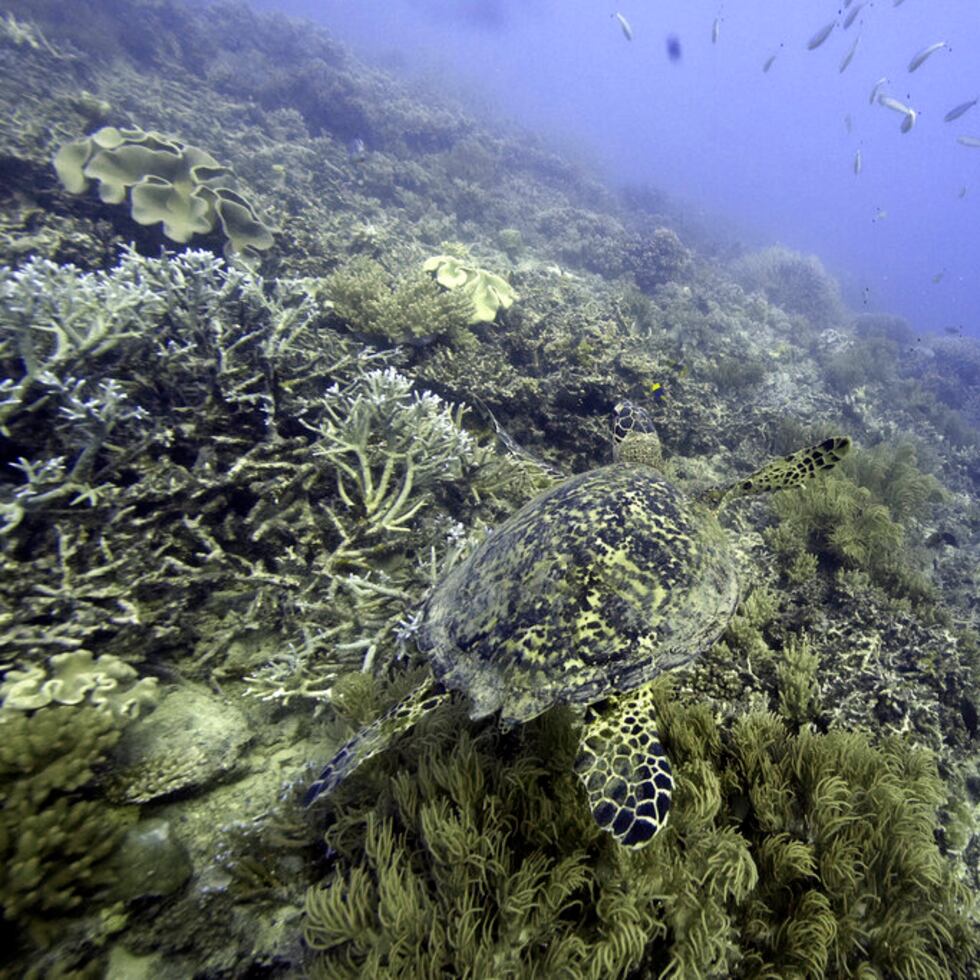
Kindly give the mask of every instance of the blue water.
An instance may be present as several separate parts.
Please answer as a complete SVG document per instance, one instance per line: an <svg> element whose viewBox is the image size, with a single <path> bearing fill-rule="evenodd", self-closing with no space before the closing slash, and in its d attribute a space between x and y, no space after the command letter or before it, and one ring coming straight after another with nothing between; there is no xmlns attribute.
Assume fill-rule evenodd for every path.
<svg viewBox="0 0 980 980"><path fill-rule="evenodd" d="M735 225L742 243L757 245L775 242L818 255L839 280L853 309L898 312L921 332L956 328L980 336L980 149L957 144L956 135L980 136L980 104L954 123L942 122L949 109L980 94L980 6L973 0L871 0L845 31L843 5L825 2L661 0L617 0L621 6L582 0L266 0L258 5L315 19L366 57L408 74L423 73L448 91L485 104L601 165L610 183L643 183L666 191L702 224ZM881 75L890 79L883 90L920 113L910 133L900 133L901 115L868 100L872 88ZM906 67L917 51L940 39L949 43L911 74ZM808 39L832 19L838 23L823 46L808 51ZM862 36L851 64L841 73L840 64L858 33ZM681 59L668 58L666 40L672 34L680 41ZM614 14L626 16L635 36L628 42ZM860 148L864 169L855 176L853 159ZM777 54L768 74L761 67L770 55ZM718 42L711 42L715 18L719 20Z"/></svg>

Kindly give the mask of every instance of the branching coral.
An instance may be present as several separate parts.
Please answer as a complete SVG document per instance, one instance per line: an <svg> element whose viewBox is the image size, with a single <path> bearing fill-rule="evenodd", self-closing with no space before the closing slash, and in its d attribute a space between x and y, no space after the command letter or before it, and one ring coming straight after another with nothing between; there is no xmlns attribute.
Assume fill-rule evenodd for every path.
<svg viewBox="0 0 980 980"><path fill-rule="evenodd" d="M677 786L670 823L648 850L627 854L599 837L569 770L575 750L575 724L569 712L557 709L506 737L486 726L471 735L454 706L427 720L418 735L371 763L338 800L339 812L326 837L340 863L329 880L309 891L306 940L316 953L310 975L321 977L452 975L618 977L634 974L669 976L786 976L865 975L940 977L955 975L977 950L967 911L967 896L934 843L935 809L944 793L930 754L892 738L875 749L858 733L796 734L775 716L757 713L740 718L726 735L719 730L707 707L678 704L662 680L657 693L661 731L676 763Z"/></svg>
<svg viewBox="0 0 980 980"><path fill-rule="evenodd" d="M355 259L326 278L322 285L322 292L329 300L334 312L357 333L396 342L417 342L439 337L457 341L464 340L471 311L470 300L463 294L443 291L429 276L422 273L403 279L392 289L387 275L381 265L368 258Z"/></svg>
<svg viewBox="0 0 980 980"><path fill-rule="evenodd" d="M407 533L407 525L428 502L427 490L439 482L460 479L465 461L474 455L474 440L461 427L463 408L453 409L430 392L413 393L411 381L391 369L369 372L342 391L336 384L328 390L321 403L322 415L316 429L315 453L330 460L335 469L337 492L342 503L364 521L362 535L366 540L386 533ZM332 512L333 523L341 528L343 522Z"/></svg>

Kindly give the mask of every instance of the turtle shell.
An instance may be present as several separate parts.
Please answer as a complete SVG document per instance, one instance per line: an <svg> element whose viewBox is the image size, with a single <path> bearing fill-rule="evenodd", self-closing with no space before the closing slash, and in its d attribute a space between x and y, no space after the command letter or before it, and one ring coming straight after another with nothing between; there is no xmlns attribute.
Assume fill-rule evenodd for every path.
<svg viewBox="0 0 980 980"><path fill-rule="evenodd" d="M527 721L554 704L589 704L611 693L633 690L661 672L686 663L713 644L731 618L739 597L736 566L725 535L712 513L692 502L654 470L642 464L620 462L571 477L535 498L494 531L434 591L426 605L418 643L444 684L471 697L473 719L500 710L504 725Z"/></svg>

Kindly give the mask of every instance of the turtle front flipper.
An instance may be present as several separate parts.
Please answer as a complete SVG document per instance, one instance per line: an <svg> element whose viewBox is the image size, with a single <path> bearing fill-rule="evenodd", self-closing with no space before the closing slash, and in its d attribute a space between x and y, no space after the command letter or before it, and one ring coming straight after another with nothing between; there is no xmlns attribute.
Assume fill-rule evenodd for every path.
<svg viewBox="0 0 980 980"><path fill-rule="evenodd" d="M810 479L835 467L850 452L851 440L845 436L833 436L813 446L805 448L767 463L751 474L725 487L711 492L708 496L709 502L719 505L739 497L801 486Z"/></svg>
<svg viewBox="0 0 980 980"><path fill-rule="evenodd" d="M368 725L353 736L339 749L323 770L317 780L311 784L304 797L303 804L308 807L321 797L330 793L349 775L367 760L385 750L395 737L413 727L422 716L432 710L448 698L450 694L441 684L430 677Z"/></svg>
<svg viewBox="0 0 980 980"><path fill-rule="evenodd" d="M599 704L588 707L574 768L587 789L592 816L601 828L612 834L619 844L634 849L645 845L666 825L673 786L671 768L656 729L654 710L648 687L642 687L626 694L614 696Z"/></svg>

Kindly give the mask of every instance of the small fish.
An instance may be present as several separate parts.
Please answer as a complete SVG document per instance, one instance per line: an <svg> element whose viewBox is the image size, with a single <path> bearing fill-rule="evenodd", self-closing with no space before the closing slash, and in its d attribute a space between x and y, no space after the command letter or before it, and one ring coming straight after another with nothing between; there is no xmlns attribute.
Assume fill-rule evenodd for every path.
<svg viewBox="0 0 980 980"><path fill-rule="evenodd" d="M944 115L944 122L950 122L959 118L977 104L980 99L975 98L971 100L958 105Z"/></svg>
<svg viewBox="0 0 980 980"><path fill-rule="evenodd" d="M946 270L944 270L937 273L932 276L932 282L935 284L939 284L942 280Z"/></svg>
<svg viewBox="0 0 980 980"><path fill-rule="evenodd" d="M843 3L843 8L846 9L850 6L853 1L854 0L845 0L844 5Z"/></svg>
<svg viewBox="0 0 980 980"><path fill-rule="evenodd" d="M666 395L666 390L661 382L653 382L649 384L649 392L654 401L658 402L662 402Z"/></svg>
<svg viewBox="0 0 980 980"><path fill-rule="evenodd" d="M957 196L961 199L965 197L967 193L967 188L964 184L961 188Z"/></svg>
<svg viewBox="0 0 980 980"><path fill-rule="evenodd" d="M915 124L917 117L917 113L914 109L910 109L906 114L900 127L900 131L904 134L909 132Z"/></svg>
<svg viewBox="0 0 980 980"><path fill-rule="evenodd" d="M626 40L632 41L634 37L632 27L626 18L622 13L617 12L613 15L618 21Z"/></svg>
<svg viewBox="0 0 980 980"><path fill-rule="evenodd" d="M764 73L768 73L772 66L777 56L778 55L774 53L766 59L763 65L762 70Z"/></svg>
<svg viewBox="0 0 980 980"><path fill-rule="evenodd" d="M888 77L883 76L875 82L870 94L869 104L873 104L878 96L882 87L888 82Z"/></svg>
<svg viewBox="0 0 980 980"><path fill-rule="evenodd" d="M896 7L900 5L905 1L903 0L893 0L893 7Z"/></svg>
<svg viewBox="0 0 980 980"><path fill-rule="evenodd" d="M351 162L358 163L363 162L367 157L367 152L366 145L363 139L357 137L350 140L347 145L347 152L348 158Z"/></svg>
<svg viewBox="0 0 980 980"><path fill-rule="evenodd" d="M860 175L863 167L862 152L859 148L854 156L853 170L855 175Z"/></svg>
<svg viewBox="0 0 980 980"><path fill-rule="evenodd" d="M962 145L969 147L980 148L980 137L968 136L962 135L957 137L957 141Z"/></svg>
<svg viewBox="0 0 980 980"><path fill-rule="evenodd" d="M828 23L814 34L808 42L807 46L808 50L814 50L820 46L826 41L836 24L836 20Z"/></svg>
<svg viewBox="0 0 980 980"><path fill-rule="evenodd" d="M856 38L841 62L839 68L839 73L843 73L851 62L858 47L861 37L860 33Z"/></svg>
<svg viewBox="0 0 980 980"><path fill-rule="evenodd" d="M853 123L850 113L845 115L843 120L845 128L848 134L852 133Z"/></svg>
<svg viewBox="0 0 980 980"><path fill-rule="evenodd" d="M715 18L712 25L711 38L713 44L717 43L719 39L721 26L721 18Z"/></svg>
<svg viewBox="0 0 980 980"><path fill-rule="evenodd" d="M853 8L847 16L843 23L843 27L846 31L853 23L862 9L866 4L862 2Z"/></svg>
<svg viewBox="0 0 980 980"><path fill-rule="evenodd" d="M877 209L874 216L873 221L882 221L888 218L888 214L887 210L883 209Z"/></svg>
<svg viewBox="0 0 980 980"><path fill-rule="evenodd" d="M901 113L905 115L912 111L910 107L899 101L887 95L881 94L877 100L879 104L894 111Z"/></svg>
<svg viewBox="0 0 980 980"><path fill-rule="evenodd" d="M925 47L913 57L908 66L908 72L913 72L923 64L932 54L941 49L947 47L947 41L939 41Z"/></svg>
<svg viewBox="0 0 980 980"><path fill-rule="evenodd" d="M682 56L682 50L679 38L675 35L671 34L666 39L666 48L668 56L670 60L676 62L680 60Z"/></svg>

